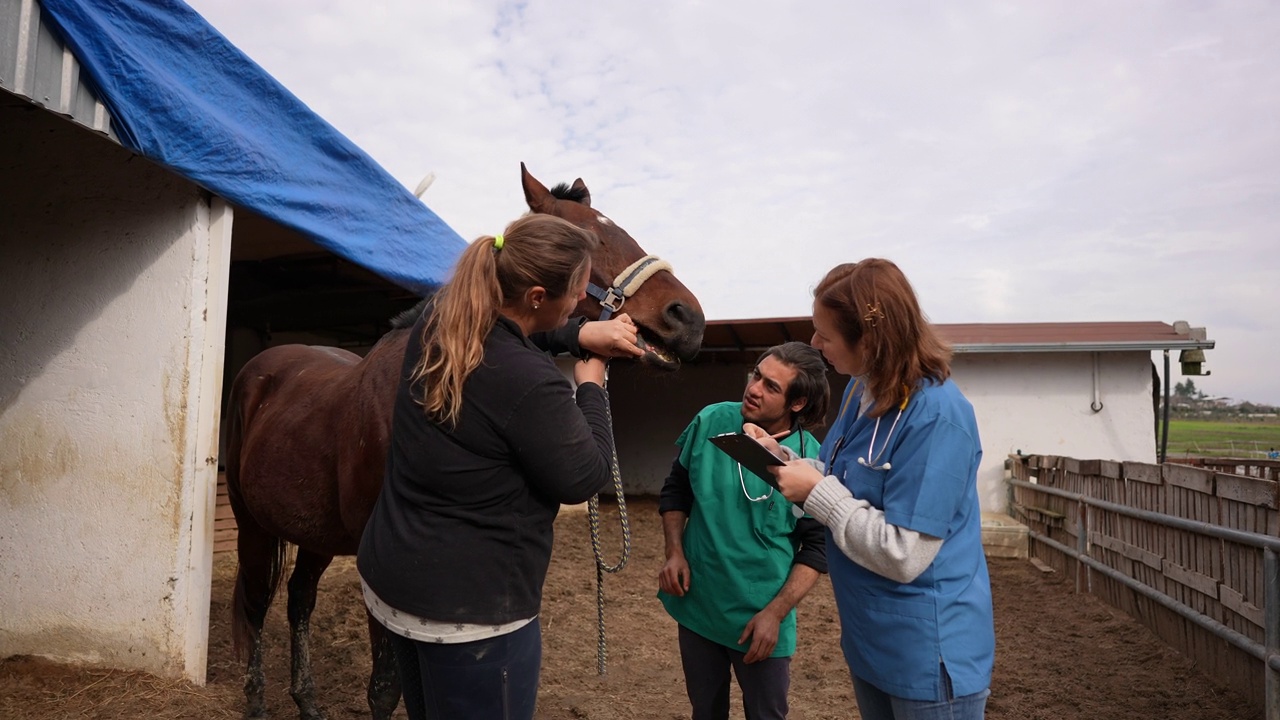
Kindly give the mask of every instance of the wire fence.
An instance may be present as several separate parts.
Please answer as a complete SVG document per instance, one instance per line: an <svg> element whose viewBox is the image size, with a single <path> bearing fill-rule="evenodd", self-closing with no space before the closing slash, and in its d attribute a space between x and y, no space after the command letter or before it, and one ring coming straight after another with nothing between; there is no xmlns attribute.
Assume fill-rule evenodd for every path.
<svg viewBox="0 0 1280 720"><path fill-rule="evenodd" d="M1225 443L1211 444L1202 444L1195 441L1186 442L1182 448L1171 448L1169 452L1170 457L1177 455L1256 458L1261 459L1280 459L1280 448L1275 447L1259 441L1238 441L1227 439Z"/></svg>

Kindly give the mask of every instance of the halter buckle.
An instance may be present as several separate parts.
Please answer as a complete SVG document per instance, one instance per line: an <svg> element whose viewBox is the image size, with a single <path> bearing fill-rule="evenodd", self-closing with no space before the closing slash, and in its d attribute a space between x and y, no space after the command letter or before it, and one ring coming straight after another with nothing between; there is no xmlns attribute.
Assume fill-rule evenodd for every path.
<svg viewBox="0 0 1280 720"><path fill-rule="evenodd" d="M624 305L626 298L616 287L610 287L605 292L604 297L599 299L600 304L612 313L617 313Z"/></svg>

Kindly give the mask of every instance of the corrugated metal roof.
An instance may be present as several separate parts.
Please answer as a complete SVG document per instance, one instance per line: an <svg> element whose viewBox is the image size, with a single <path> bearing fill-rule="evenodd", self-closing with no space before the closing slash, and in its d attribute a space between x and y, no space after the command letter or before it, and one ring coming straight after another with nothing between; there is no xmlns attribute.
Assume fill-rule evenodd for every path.
<svg viewBox="0 0 1280 720"><path fill-rule="evenodd" d="M1078 352L1152 351L1158 350L1212 349L1215 341L1197 337L1198 333L1190 329L1161 322L1065 322L1059 323L941 324L934 326L957 353ZM714 361L751 362L761 352L771 346L791 340L809 341L813 333L812 319L806 317L708 321L701 352Z"/></svg>
<svg viewBox="0 0 1280 720"><path fill-rule="evenodd" d="M119 142L111 128L110 114L91 89L81 82L79 63L59 38L52 33L42 20L42 12L36 0L7 0L0 3L0 87L58 114L66 116L79 124Z"/></svg>

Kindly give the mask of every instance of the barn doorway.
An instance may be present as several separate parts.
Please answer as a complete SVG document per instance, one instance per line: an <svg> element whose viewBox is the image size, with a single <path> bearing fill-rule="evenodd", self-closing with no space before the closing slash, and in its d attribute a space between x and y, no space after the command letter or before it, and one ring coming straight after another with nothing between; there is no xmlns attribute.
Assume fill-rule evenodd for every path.
<svg viewBox="0 0 1280 720"><path fill-rule="evenodd" d="M322 248L299 233L245 208L234 208L223 381L221 394L222 422L219 431L219 477L214 530L214 553L235 550L235 521L227 500L222 460L225 455L225 417L231 385L237 373L252 357L270 347L294 343L339 347L363 356L390 328L390 319L419 302L419 296L398 286L365 269Z"/></svg>

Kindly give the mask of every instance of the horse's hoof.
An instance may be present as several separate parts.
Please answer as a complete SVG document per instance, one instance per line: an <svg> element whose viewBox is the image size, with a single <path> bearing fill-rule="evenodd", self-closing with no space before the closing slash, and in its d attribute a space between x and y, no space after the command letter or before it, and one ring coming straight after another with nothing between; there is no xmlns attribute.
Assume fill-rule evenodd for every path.
<svg viewBox="0 0 1280 720"><path fill-rule="evenodd" d="M295 699L299 709L299 714L300 720L328 720L326 713L319 707L314 698L314 693L308 693L306 697L301 700Z"/></svg>

